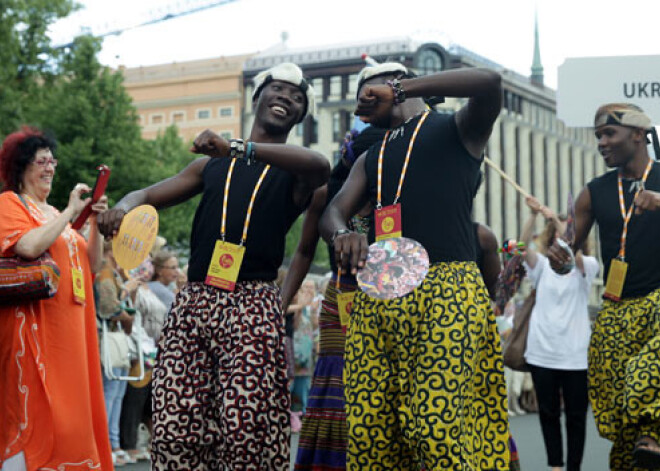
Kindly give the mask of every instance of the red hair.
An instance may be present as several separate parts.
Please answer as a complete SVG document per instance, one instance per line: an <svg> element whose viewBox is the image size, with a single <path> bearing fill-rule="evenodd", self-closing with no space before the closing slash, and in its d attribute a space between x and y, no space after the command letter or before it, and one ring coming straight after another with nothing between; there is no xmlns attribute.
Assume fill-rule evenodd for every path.
<svg viewBox="0 0 660 471"><path fill-rule="evenodd" d="M18 177L22 176L22 171L25 167L25 157L23 157L25 150L21 147L28 139L32 138L47 139L39 129L23 126L20 131L16 131L6 137L0 149L0 180L3 185L3 191L11 190L18 191ZM31 160L35 155L26 156Z"/></svg>

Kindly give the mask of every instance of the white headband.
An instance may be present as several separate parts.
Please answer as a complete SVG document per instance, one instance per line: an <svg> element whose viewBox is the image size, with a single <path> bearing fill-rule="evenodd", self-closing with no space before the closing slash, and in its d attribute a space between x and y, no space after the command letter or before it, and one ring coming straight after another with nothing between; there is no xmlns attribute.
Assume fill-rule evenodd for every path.
<svg viewBox="0 0 660 471"><path fill-rule="evenodd" d="M376 65L364 67L360 72L357 78L357 89L358 93L364 82L376 76L387 75L394 74L392 75L403 74L408 75L409 73L408 69L402 64L394 62L387 62Z"/></svg>
<svg viewBox="0 0 660 471"><path fill-rule="evenodd" d="M289 83L298 87L305 93L307 100L307 106L304 114L301 120L307 115L313 116L315 113L315 95L313 87L307 81L304 77L301 69L296 64L290 63L281 63L257 74L253 79L254 87L254 91L252 96L253 100L257 98L264 86L272 80L276 80Z"/></svg>
<svg viewBox="0 0 660 471"><path fill-rule="evenodd" d="M615 125L633 127L648 130L652 129L652 121L643 111L633 108L625 104L612 104L608 105L603 105L596 113L594 126L597 128L604 125Z"/></svg>

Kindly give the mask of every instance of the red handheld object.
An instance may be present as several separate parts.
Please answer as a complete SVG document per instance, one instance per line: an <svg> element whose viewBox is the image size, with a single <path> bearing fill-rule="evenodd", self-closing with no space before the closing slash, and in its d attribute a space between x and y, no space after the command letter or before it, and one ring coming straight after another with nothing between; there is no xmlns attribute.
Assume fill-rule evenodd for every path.
<svg viewBox="0 0 660 471"><path fill-rule="evenodd" d="M86 206L72 225L72 229L79 230L83 225L92 212L91 206L97 202L104 195L110 174L110 169L105 165L101 165L97 168L98 172L97 178L92 193L91 202Z"/></svg>

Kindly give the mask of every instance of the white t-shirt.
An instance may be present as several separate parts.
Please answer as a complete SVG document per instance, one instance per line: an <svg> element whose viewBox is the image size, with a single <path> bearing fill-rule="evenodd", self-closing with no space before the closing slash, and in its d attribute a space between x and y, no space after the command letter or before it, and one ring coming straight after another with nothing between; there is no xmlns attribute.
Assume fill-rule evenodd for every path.
<svg viewBox="0 0 660 471"><path fill-rule="evenodd" d="M584 274L576 267L568 275L559 275L552 270L547 257L537 253L537 262L534 269L524 262L528 277L536 289L536 302L531 314L525 357L526 361L531 365L562 370L587 370L587 353L591 331L588 309L588 302L591 285L599 270L598 261L593 257L584 255Z"/></svg>

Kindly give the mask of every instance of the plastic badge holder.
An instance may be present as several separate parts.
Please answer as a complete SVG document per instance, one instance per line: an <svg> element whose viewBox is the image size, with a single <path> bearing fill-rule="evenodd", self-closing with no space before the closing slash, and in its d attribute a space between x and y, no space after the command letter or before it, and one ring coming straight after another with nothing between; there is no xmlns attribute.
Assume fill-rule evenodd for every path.
<svg viewBox="0 0 660 471"><path fill-rule="evenodd" d="M362 291L369 296L378 299L394 299L407 295L421 284L429 270L429 255L423 246L415 240L403 237L382 240L370 245L365 266L358 272L357 277L358 284Z"/></svg>

